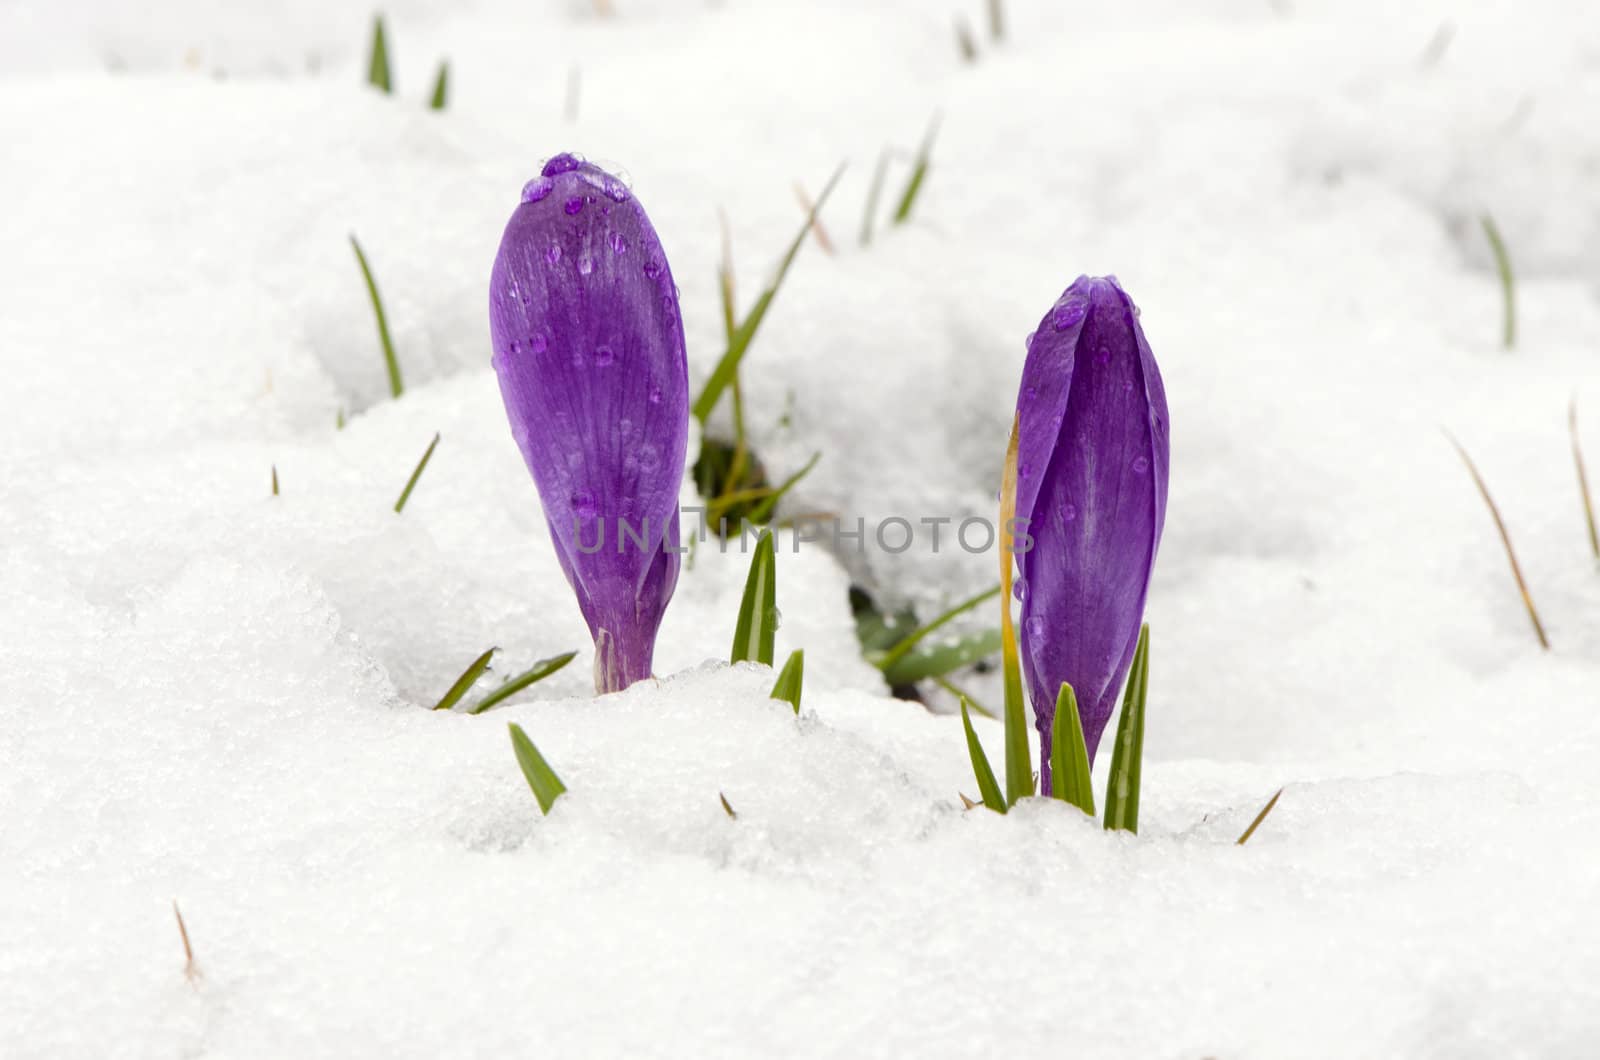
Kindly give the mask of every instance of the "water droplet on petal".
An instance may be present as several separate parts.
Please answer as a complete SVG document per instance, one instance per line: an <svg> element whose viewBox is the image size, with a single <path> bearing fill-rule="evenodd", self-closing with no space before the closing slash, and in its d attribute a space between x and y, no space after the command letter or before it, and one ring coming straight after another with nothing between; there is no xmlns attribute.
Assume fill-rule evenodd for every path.
<svg viewBox="0 0 1600 1060"><path fill-rule="evenodd" d="M1133 461L1132 466L1133 471L1138 474L1143 474L1149 469L1149 461L1146 457L1140 456Z"/></svg>
<svg viewBox="0 0 1600 1060"><path fill-rule="evenodd" d="M1029 618L1024 625L1025 632L1033 638L1043 637L1045 625L1042 617L1036 615Z"/></svg>
<svg viewBox="0 0 1600 1060"><path fill-rule="evenodd" d="M587 276L592 273L594 266L593 261L588 257L583 257L578 260L577 268L580 275Z"/></svg>
<svg viewBox="0 0 1600 1060"><path fill-rule="evenodd" d="M1013 596L1019 601L1025 601L1027 597L1027 582L1025 578L1019 578L1014 582L1013 589Z"/></svg>
<svg viewBox="0 0 1600 1060"><path fill-rule="evenodd" d="M650 404L657 405L661 403L662 399L662 391L660 387L652 384L648 389L647 398Z"/></svg>
<svg viewBox="0 0 1600 1060"><path fill-rule="evenodd" d="M531 338L529 344L532 351L537 354L545 352L548 347L548 338L541 332L536 332Z"/></svg>
<svg viewBox="0 0 1600 1060"><path fill-rule="evenodd" d="M562 253L560 245L556 243L551 243L547 249L545 256L547 263L554 266L560 260Z"/></svg>
<svg viewBox="0 0 1600 1060"><path fill-rule="evenodd" d="M1052 325L1056 331L1063 331L1082 321L1086 314L1086 305L1082 302L1074 300L1061 304L1054 309L1051 317Z"/></svg>
<svg viewBox="0 0 1600 1060"><path fill-rule="evenodd" d="M1028 478L1031 474L1031 466L1026 463L1020 463L1018 466L1018 474L1019 478Z"/></svg>
<svg viewBox="0 0 1600 1060"><path fill-rule="evenodd" d="M628 200L628 191L625 185L616 177L607 174L603 182L603 189L606 195L614 201L619 203Z"/></svg>
<svg viewBox="0 0 1600 1060"><path fill-rule="evenodd" d="M576 156L570 153L561 153L554 156L547 161L542 170L542 175L546 177L552 177L578 168L582 161Z"/></svg>
<svg viewBox="0 0 1600 1060"><path fill-rule="evenodd" d="M597 510L596 500L593 493L588 490L578 490L571 496L571 504L574 514L581 519L593 518Z"/></svg>
<svg viewBox="0 0 1600 1060"><path fill-rule="evenodd" d="M580 196L575 196L566 200L564 207L565 212L569 215L576 215L583 209L584 203L584 198Z"/></svg>
<svg viewBox="0 0 1600 1060"><path fill-rule="evenodd" d="M522 189L521 198L521 203L537 203L547 197L553 188L553 182L549 177L541 176L526 183Z"/></svg>
<svg viewBox="0 0 1600 1060"><path fill-rule="evenodd" d="M1029 385L1025 390L1025 394L1028 399L1033 399L1037 397L1037 387L1033 385Z"/></svg>
<svg viewBox="0 0 1600 1060"><path fill-rule="evenodd" d="M656 446L647 443L640 446L638 450L639 466L646 472L654 470L659 465L659 451Z"/></svg>
<svg viewBox="0 0 1600 1060"><path fill-rule="evenodd" d="M627 248L627 244L625 238L619 233L613 232L610 237L609 244L612 251L616 254L621 254L625 252Z"/></svg>
<svg viewBox="0 0 1600 1060"><path fill-rule="evenodd" d="M1077 510L1074 504L1070 503L1066 503L1063 507L1062 512L1064 522L1071 522L1075 520L1077 515Z"/></svg>
<svg viewBox="0 0 1600 1060"><path fill-rule="evenodd" d="M1101 345L1096 350L1094 359L1096 364L1100 365L1104 365L1108 364L1111 358L1111 353L1107 345Z"/></svg>
<svg viewBox="0 0 1600 1060"><path fill-rule="evenodd" d="M648 278L653 279L660 274L662 265L657 261L652 259L645 262L643 269L644 275Z"/></svg>
<svg viewBox="0 0 1600 1060"><path fill-rule="evenodd" d="M595 352L595 362L598 367L605 367L611 365L614 360L614 353L611 347L606 345L600 345Z"/></svg>

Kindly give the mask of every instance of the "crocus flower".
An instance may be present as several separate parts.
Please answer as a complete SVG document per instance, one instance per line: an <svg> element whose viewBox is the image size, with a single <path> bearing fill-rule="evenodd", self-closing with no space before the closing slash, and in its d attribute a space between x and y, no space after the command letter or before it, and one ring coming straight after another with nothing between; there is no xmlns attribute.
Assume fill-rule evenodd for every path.
<svg viewBox="0 0 1600 1060"><path fill-rule="evenodd" d="M490 307L493 359L512 432L535 482L560 562L594 639L596 691L616 691L650 675L656 632L678 579L678 498L685 460L688 412L685 346L676 289L658 237L639 203L617 177L568 153L554 156L525 188L503 235L491 276Z"/></svg>
<svg viewBox="0 0 1600 1060"><path fill-rule="evenodd" d="M1019 646L1042 747L1044 793L1050 792L1049 749L1058 694L1063 681L1073 685L1091 763L1134 654L1165 514L1169 457L1167 407L1160 373L1141 328L1137 308L1113 277L1081 277L1067 289L1030 336L1017 407L1019 423L1016 516L1032 543L1019 539L1018 563L1022 601Z"/></svg>

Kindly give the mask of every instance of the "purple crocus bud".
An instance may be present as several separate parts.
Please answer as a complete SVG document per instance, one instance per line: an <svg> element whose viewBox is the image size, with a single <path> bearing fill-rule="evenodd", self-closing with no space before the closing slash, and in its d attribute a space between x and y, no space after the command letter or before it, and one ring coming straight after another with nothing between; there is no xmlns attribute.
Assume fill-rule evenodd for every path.
<svg viewBox="0 0 1600 1060"><path fill-rule="evenodd" d="M1049 793L1049 751L1057 697L1063 681L1074 687L1091 764L1134 654L1166 508L1169 463L1168 414L1161 375L1139 323L1137 308L1113 277L1079 277L1047 313L1030 339L1017 406L1019 422L1016 516L1032 543L1019 540L1019 591L1022 598L1019 646L1042 746L1042 787Z"/></svg>
<svg viewBox="0 0 1600 1060"><path fill-rule="evenodd" d="M493 360L512 431L538 489L557 555L594 638L596 691L616 691L650 675L657 629L678 580L678 501L685 460L688 412L686 354L676 289L657 235L639 203L618 178L568 153L548 160L539 176L527 184L504 233L491 277L490 308Z"/></svg>

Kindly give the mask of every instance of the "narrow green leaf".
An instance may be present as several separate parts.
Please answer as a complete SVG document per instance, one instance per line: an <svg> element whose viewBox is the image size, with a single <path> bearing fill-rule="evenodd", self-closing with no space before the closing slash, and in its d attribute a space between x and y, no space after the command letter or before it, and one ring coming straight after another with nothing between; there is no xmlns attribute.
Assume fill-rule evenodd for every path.
<svg viewBox="0 0 1600 1060"><path fill-rule="evenodd" d="M871 243L877 210L891 155L890 149L886 146L880 153L867 194L859 243L864 247Z"/></svg>
<svg viewBox="0 0 1600 1060"><path fill-rule="evenodd" d="M879 658L873 662L886 674L924 638L956 618L992 598L1000 592L1000 586L996 585L954 606L927 623L916 628L899 641Z"/></svg>
<svg viewBox="0 0 1600 1060"><path fill-rule="evenodd" d="M1005 35L1005 19L1003 9L1003 0L988 0L989 25L991 38L995 41L1001 41Z"/></svg>
<svg viewBox="0 0 1600 1060"><path fill-rule="evenodd" d="M777 503L812 470L820 459L821 452L817 451L805 465L788 478L758 503L749 516L750 521L757 524L763 524L769 521Z"/></svg>
<svg viewBox="0 0 1600 1060"><path fill-rule="evenodd" d="M1576 399L1574 396L1569 407L1569 430L1580 495L1584 511L1589 544L1595 558L1600 561L1600 530L1597 526L1596 513L1590 489L1579 435L1576 405Z"/></svg>
<svg viewBox="0 0 1600 1060"><path fill-rule="evenodd" d="M931 679L947 692L959 700L965 699L967 703L971 708L990 720L995 720L998 716L964 689L942 676L935 676Z"/></svg>
<svg viewBox="0 0 1600 1060"><path fill-rule="evenodd" d="M279 481L276 467L274 464L271 469L271 490L272 496L276 497L280 495Z"/></svg>
<svg viewBox="0 0 1600 1060"><path fill-rule="evenodd" d="M345 412L342 406L338 408L336 415L336 429L341 430L345 429L346 421Z"/></svg>
<svg viewBox="0 0 1600 1060"><path fill-rule="evenodd" d="M1051 745L1052 795L1075 806L1091 816L1095 814L1095 808L1085 741L1075 694L1069 683L1063 683L1057 700Z"/></svg>
<svg viewBox="0 0 1600 1060"><path fill-rule="evenodd" d="M696 419L703 425L713 410L724 389L729 385L764 316L815 221L816 217L846 168L841 164L827 183L807 217L804 225L788 249L772 284L763 291L748 315L740 325L691 410Z"/></svg>
<svg viewBox="0 0 1600 1060"><path fill-rule="evenodd" d="M1137 833L1141 778L1145 709L1148 685L1149 625L1144 623L1141 628L1126 686L1105 794L1104 827L1108 830L1125 830Z"/></svg>
<svg viewBox="0 0 1600 1060"><path fill-rule="evenodd" d="M392 87L384 23L382 16L377 14L374 19L370 52L368 80L370 84L387 94L392 94Z"/></svg>
<svg viewBox="0 0 1600 1060"><path fill-rule="evenodd" d="M441 61L436 78L435 84L430 103L430 109L438 111L444 110L447 104L449 69L448 61Z"/></svg>
<svg viewBox="0 0 1600 1060"><path fill-rule="evenodd" d="M466 712L470 714L478 715L498 705L526 688L558 671L571 662L577 653L569 652L536 662L529 670L508 680L481 700Z"/></svg>
<svg viewBox="0 0 1600 1060"><path fill-rule="evenodd" d="M1508 350L1514 348L1516 332L1515 301L1515 286L1512 266L1502 237L1494 221L1487 213L1480 217L1480 222L1493 254L1501 285L1503 298L1503 347Z"/></svg>
<svg viewBox="0 0 1600 1060"><path fill-rule="evenodd" d="M1008 802L1012 803L1035 792L1026 712L1024 707L1020 664L1016 633L1010 608L1014 557L1012 528L1016 497L1019 420L1015 415L1004 464L999 516L1001 553L1001 583L999 596L1002 605L1001 642L1004 696L1003 707Z"/></svg>
<svg viewBox="0 0 1600 1060"><path fill-rule="evenodd" d="M799 713L802 693L804 658L803 650L795 650L791 654L780 672L771 694L771 698L785 701L791 704L795 713Z"/></svg>
<svg viewBox="0 0 1600 1060"><path fill-rule="evenodd" d="M730 819L737 819L738 815L729 802L723 793L719 792L719 799L726 814Z"/></svg>
<svg viewBox="0 0 1600 1060"><path fill-rule="evenodd" d="M978 56L977 47L970 28L964 15L957 14L955 18L955 33L959 52L963 61L969 64L976 63Z"/></svg>
<svg viewBox="0 0 1600 1060"><path fill-rule="evenodd" d="M401 512L424 470L428 464L441 438L437 431L412 473L394 506L394 510L397 514Z"/></svg>
<svg viewBox="0 0 1600 1060"><path fill-rule="evenodd" d="M480 678L487 669L492 657L498 649L490 648L474 660L432 709L437 711L449 709L462 699L465 694Z"/></svg>
<svg viewBox="0 0 1600 1060"><path fill-rule="evenodd" d="M1007 812L1008 804L1001 794L998 783L971 722L967 701L963 698L961 705L962 717L968 749L983 804L990 809L1003 814Z"/></svg>
<svg viewBox="0 0 1600 1060"><path fill-rule="evenodd" d="M544 815L548 815L554 803L567 790L564 784L551 768L533 743L517 723L509 723L511 740L518 763Z"/></svg>
<svg viewBox="0 0 1600 1060"><path fill-rule="evenodd" d="M988 629L965 635L949 643L927 648L906 654L882 670L886 682L892 686L901 686L932 678L938 678L971 665L1000 651L1002 646L1002 632L998 629Z"/></svg>
<svg viewBox="0 0 1600 1060"><path fill-rule="evenodd" d="M388 326L386 315L380 295L367 259L355 235L351 234L349 238L363 274L375 315L389 379L392 396L398 398L404 392L400 370Z"/></svg>
<svg viewBox="0 0 1600 1060"><path fill-rule="evenodd" d="M1281 787L1265 805L1237 841L1235 845L1243 845L1248 841L1274 808L1283 792Z"/></svg>
<svg viewBox="0 0 1600 1060"><path fill-rule="evenodd" d="M737 622L730 662L755 661L769 666L773 664L777 613L776 596L775 547L772 531L764 530L755 547Z"/></svg>
<svg viewBox="0 0 1600 1060"><path fill-rule="evenodd" d="M905 223L909 219L914 203L923 184L929 167L932 147L940 124L940 116L936 114L932 120L916 158L909 178L893 217L893 223L897 225Z"/></svg>

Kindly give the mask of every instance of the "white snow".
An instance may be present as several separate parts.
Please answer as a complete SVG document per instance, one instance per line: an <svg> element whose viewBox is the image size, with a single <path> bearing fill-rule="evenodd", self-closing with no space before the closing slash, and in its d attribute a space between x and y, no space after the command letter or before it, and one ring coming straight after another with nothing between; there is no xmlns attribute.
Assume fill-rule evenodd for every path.
<svg viewBox="0 0 1600 1060"><path fill-rule="evenodd" d="M1008 0L1009 39L990 45L977 0L615 0L608 20L586 2L398 3L385 9L400 95L386 99L363 85L369 7L325 2L66 6L15 0L0 7L0 423L0 1054L7 1057L692 1056L1590 1056L1600 1052L1600 576L1585 539L1564 416L1575 393L1595 486L1600 483L1600 27L1586 5L1218 0L1119 7ZM681 287L694 382L722 352L715 282L717 207L727 210L745 307L802 219L793 184L814 195L840 160L851 165L823 216L838 253L807 243L748 357L745 384L754 444L776 479L823 455L790 507L876 519L990 514L1026 333L1077 274L1115 272L1138 303L1173 405L1173 494L1150 607L1153 653L1141 834L1109 834L1056 803L963 813L956 792L975 793L958 719L890 698L857 650L845 594L852 579L931 611L994 582L994 554L779 551L780 652L807 650L803 714L769 699L771 671L724 665L748 559L701 544L662 629L656 682L591 700L588 636L557 566L488 366L485 282L503 224L542 158L573 149L625 173L656 222ZM490 645L499 675L577 647L573 665L481 718L425 710ZM912 223L855 245L877 152L894 144L885 213L933 114L943 122ZM1494 489L1553 644L1538 649L1484 504L1440 429L1458 435ZM387 303L408 393L391 401L349 233L361 238ZM1476 218L1493 213L1518 268L1519 347L1501 351L1499 288ZM571 790L543 819L510 753L506 722L522 724ZM453 99L443 115L423 109L435 61L450 58ZM442 443L402 515L390 507L434 431ZM951 28L958 11L980 32L980 61L961 64ZM181 904L202 976L187 982L171 900ZM1233 841L1278 786L1283 799L1247 847ZM577 122L562 118L572 69L580 70ZM978 723L997 762L999 727ZM992 679L962 677L993 703Z"/></svg>

